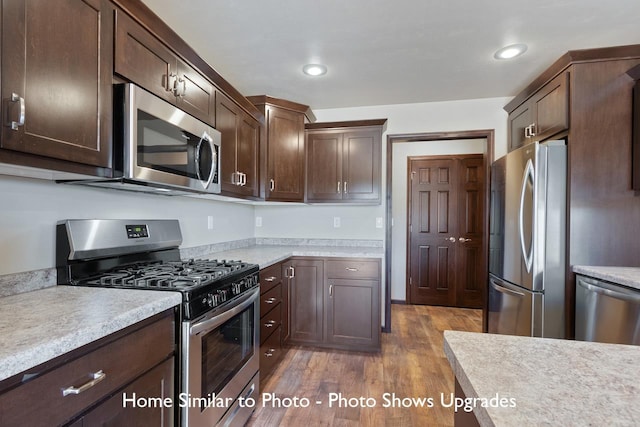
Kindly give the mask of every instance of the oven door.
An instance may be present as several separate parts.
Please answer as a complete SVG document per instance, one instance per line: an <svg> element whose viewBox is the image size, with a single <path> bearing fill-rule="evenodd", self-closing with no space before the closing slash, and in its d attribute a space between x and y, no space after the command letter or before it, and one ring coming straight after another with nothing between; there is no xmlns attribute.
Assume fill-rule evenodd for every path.
<svg viewBox="0 0 640 427"><path fill-rule="evenodd" d="M125 84L124 97L126 117L124 117L125 143L123 167L126 177L134 180L168 185L203 192L220 193L219 167L220 163L220 133L205 123L185 113L176 107L132 84Z"/></svg>
<svg viewBox="0 0 640 427"><path fill-rule="evenodd" d="M224 306L200 318L190 322L183 322L183 386L179 399L183 426L194 427L222 425L243 425L253 411L253 407L242 407L237 401L238 397L257 399L258 392L259 348L258 326L259 322L259 289L255 289L231 302L231 306Z"/></svg>

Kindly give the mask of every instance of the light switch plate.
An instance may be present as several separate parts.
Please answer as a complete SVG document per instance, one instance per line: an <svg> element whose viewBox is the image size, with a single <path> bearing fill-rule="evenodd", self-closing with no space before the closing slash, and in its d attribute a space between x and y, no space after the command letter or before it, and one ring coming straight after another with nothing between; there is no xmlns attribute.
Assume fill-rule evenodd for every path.
<svg viewBox="0 0 640 427"><path fill-rule="evenodd" d="M261 216L257 216L255 219L255 226L258 227L262 227L262 218Z"/></svg>
<svg viewBox="0 0 640 427"><path fill-rule="evenodd" d="M210 216L207 216L207 226L208 230L212 230L214 226L214 218L212 215L208 215Z"/></svg>
<svg viewBox="0 0 640 427"><path fill-rule="evenodd" d="M376 228L383 228L383 218L381 217L376 217Z"/></svg>
<svg viewBox="0 0 640 427"><path fill-rule="evenodd" d="M333 220L333 224L334 228L340 228L341 226L341 218L339 217L334 217Z"/></svg>

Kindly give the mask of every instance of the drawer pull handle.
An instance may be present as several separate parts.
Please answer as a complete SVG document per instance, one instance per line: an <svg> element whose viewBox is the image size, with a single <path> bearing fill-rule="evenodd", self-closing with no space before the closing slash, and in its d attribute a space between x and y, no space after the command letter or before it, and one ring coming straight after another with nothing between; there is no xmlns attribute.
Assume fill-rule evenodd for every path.
<svg viewBox="0 0 640 427"><path fill-rule="evenodd" d="M357 268L349 267L344 268L348 271L353 272L357 272L358 270Z"/></svg>
<svg viewBox="0 0 640 427"><path fill-rule="evenodd" d="M277 322L273 320L271 320L267 322L264 325L265 327L270 328L274 326Z"/></svg>
<svg viewBox="0 0 640 427"><path fill-rule="evenodd" d="M265 353L266 358L267 357L272 357L274 355L275 349L272 348L268 350L269 351Z"/></svg>
<svg viewBox="0 0 640 427"><path fill-rule="evenodd" d="M270 298L266 300L265 299L265 303L269 304L273 304L276 300L276 298L272 298L274 297Z"/></svg>
<svg viewBox="0 0 640 427"><path fill-rule="evenodd" d="M92 380L89 381L81 386L77 388L72 386L67 388L62 391L63 396L72 395L77 395L85 391L94 386L106 378L106 374L101 370L92 374L91 373Z"/></svg>
<svg viewBox="0 0 640 427"><path fill-rule="evenodd" d="M271 276L264 279L267 282L273 282L276 278L275 276Z"/></svg>

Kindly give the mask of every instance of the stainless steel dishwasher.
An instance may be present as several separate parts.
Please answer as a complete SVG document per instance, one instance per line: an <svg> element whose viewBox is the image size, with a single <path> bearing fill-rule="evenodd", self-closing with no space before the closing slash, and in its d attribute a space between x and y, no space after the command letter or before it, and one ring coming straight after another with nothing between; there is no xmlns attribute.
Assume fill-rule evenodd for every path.
<svg viewBox="0 0 640 427"><path fill-rule="evenodd" d="M640 345L640 290L634 289L585 276L576 275L576 340Z"/></svg>

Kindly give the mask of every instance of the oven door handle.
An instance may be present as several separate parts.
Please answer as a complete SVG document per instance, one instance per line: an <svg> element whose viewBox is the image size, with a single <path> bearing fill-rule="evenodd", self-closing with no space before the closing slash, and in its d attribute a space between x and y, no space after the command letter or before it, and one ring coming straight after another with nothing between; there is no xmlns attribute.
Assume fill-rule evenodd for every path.
<svg viewBox="0 0 640 427"><path fill-rule="evenodd" d="M188 329L191 336L195 335L202 332L207 332L214 329L223 324L230 319L250 306L255 303L259 295L259 288L256 288L240 298L233 307L228 309L221 313L212 317L204 319L194 324Z"/></svg>

